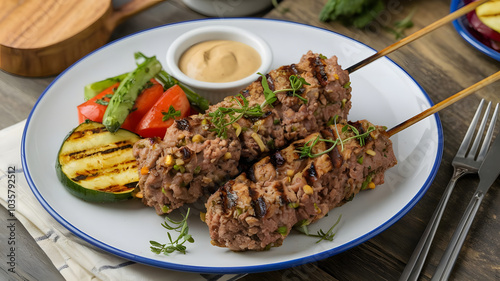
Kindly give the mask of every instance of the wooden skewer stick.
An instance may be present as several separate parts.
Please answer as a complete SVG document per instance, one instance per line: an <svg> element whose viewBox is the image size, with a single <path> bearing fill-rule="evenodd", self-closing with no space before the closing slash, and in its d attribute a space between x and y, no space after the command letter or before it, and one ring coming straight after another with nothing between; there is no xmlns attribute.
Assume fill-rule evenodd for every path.
<svg viewBox="0 0 500 281"><path fill-rule="evenodd" d="M424 111L403 122L387 131L390 137L391 136L403 130L433 114L443 109L459 100L488 85L500 79L500 71L496 73L461 91L439 103Z"/></svg>
<svg viewBox="0 0 500 281"><path fill-rule="evenodd" d="M469 12L474 10L478 6L490 0L479 0L471 3L452 13L423 28L416 32L387 47L371 56L347 68L348 73L352 73L357 70L366 65L382 57L387 55L401 47L406 45L427 34L444 25Z"/></svg>

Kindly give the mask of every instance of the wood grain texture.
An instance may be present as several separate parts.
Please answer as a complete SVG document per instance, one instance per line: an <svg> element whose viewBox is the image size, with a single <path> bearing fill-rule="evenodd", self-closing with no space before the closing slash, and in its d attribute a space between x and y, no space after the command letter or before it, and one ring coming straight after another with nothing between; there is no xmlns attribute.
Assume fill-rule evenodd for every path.
<svg viewBox="0 0 500 281"><path fill-rule="evenodd" d="M118 9L113 9L111 0L73 1L48 0L44 1L30 0L23 1L11 0L0 1L0 68L14 74L33 77L48 76L59 73L80 58L106 43L115 27L129 17L153 5L158 3L162 0L133 0Z"/></svg>
<svg viewBox="0 0 500 281"><path fill-rule="evenodd" d="M45 47L65 40L86 29L104 15L111 7L111 1L59 1L55 0L39 1L31 0L25 1L8 0L0 2L0 31L0 41L2 45L15 49L17 48L22 49Z"/></svg>
<svg viewBox="0 0 500 281"><path fill-rule="evenodd" d="M474 1L463 7L447 15L428 25L405 37L404 37L381 50L371 56L366 58L359 62L345 69L350 73L352 73L356 70L359 69L380 58L386 56L402 47L403 47L435 30L444 25L450 23L458 18L467 14L470 12L475 10L475 8L490 0L477 0L479 1Z"/></svg>
<svg viewBox="0 0 500 281"><path fill-rule="evenodd" d="M466 88L455 94L437 103L431 107L408 119L400 123L394 127L387 130L388 135L392 136L396 134L426 118L461 100L468 96L477 92L483 88L499 80L500 78L500 71L499 71Z"/></svg>
<svg viewBox="0 0 500 281"><path fill-rule="evenodd" d="M441 165L433 182L425 196L399 221L382 233L365 243L332 257L292 268L276 271L248 274L242 281L295 280L397 280L427 224L452 174L451 161L457 150L481 98L500 103L500 86L497 82L439 112L444 134L444 149ZM415 79L436 103L500 70L500 63L475 50L457 34L452 25L448 24L389 55L399 65ZM396 41L393 35L385 31L382 27L403 18L415 9L414 25L406 34L414 32L446 15L449 10L449 0L387 0L387 11L372 25L364 30L344 26L338 23L323 23L318 20L318 14L327 0L282 0L279 6L290 10L284 14L276 10L264 15L269 18L290 20L325 28L352 37L380 51ZM491 280L500 279L500 223L498 219L500 212L500 181L497 180L484 199L452 274L451 280ZM23 78L0 71L0 129L25 119L37 98L54 78ZM420 280L429 280L476 186L478 177L471 174L458 181L445 212ZM180 0L170 0L129 19L117 27L111 36L111 41L135 32L160 25L204 17L187 9ZM19 256L18 275L7 274L4 263L0 266L0 280L62 280L61 276L27 233L20 229L17 235L24 243ZM5 224L5 216L0 212L0 222Z"/></svg>

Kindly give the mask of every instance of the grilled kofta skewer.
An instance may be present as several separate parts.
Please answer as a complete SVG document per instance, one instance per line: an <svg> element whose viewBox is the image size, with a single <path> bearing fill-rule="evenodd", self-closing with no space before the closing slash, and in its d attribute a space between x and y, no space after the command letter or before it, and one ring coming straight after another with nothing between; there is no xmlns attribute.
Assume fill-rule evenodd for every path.
<svg viewBox="0 0 500 281"><path fill-rule="evenodd" d="M263 250L273 246L280 246L294 225L313 222L326 215L328 211L349 201L362 189L371 188L384 182L384 172L397 163L392 148L392 143L384 129L364 120L353 123L340 122L319 133L313 134L302 140L296 141L286 148L260 160L245 172L225 184L207 200L205 221L209 227L212 243L217 246L226 247L234 251Z"/></svg>
<svg viewBox="0 0 500 281"><path fill-rule="evenodd" d="M326 58L321 55L309 52L301 58L299 63L281 67L268 73L265 80L259 79L240 92L241 95L227 98L223 101L210 107L206 114L195 115L175 122L168 130L163 140L157 139L145 139L136 143L134 150L140 172L139 186L143 194L143 201L146 205L155 207L157 214L168 213L186 203L192 203L204 196L204 200L223 183L241 172L242 163L256 161L273 149L286 146L291 142L323 129L333 116L347 117L350 106L351 91L348 73L337 64L337 57ZM274 92L277 100L270 105L259 106L266 103L263 82L268 85L268 90ZM293 88L291 78L304 79L305 83L295 91L283 90ZM251 109L260 108L263 112L254 116L248 113L241 114L242 108ZM223 114L229 109L241 110L230 114ZM230 125L225 125L232 120L235 122Z"/></svg>

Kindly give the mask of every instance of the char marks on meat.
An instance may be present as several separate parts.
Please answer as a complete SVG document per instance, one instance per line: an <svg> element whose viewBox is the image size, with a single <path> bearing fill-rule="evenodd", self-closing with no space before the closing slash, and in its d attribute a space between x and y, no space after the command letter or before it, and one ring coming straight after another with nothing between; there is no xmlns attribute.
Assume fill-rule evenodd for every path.
<svg viewBox="0 0 500 281"><path fill-rule="evenodd" d="M218 135L209 115L221 107L230 108L239 108L238 97L228 97L219 103L211 106L205 114L194 115L177 121L167 131L163 140L141 140L134 145L134 154L138 162L139 171L149 171L140 174L139 186L143 194L143 201L146 205L154 207L158 214L167 213L187 203L192 203L200 199L205 199L224 182L236 176L241 172L243 163L252 163L275 149L284 147L290 143L325 128L329 120L336 115L345 120L351 106L351 91L348 74L338 65L336 56L326 59L321 55L307 52L298 63L281 67L271 71L265 76L271 90L276 91L291 88L289 75L297 75L309 83L296 93L307 99L307 103L286 91L276 92L277 100L270 106L263 107L265 114L259 118L241 118L232 126L227 126L226 135L222 137ZM263 104L265 100L261 77L240 92L248 101L250 107Z"/></svg>
<svg viewBox="0 0 500 281"><path fill-rule="evenodd" d="M207 212L205 216L213 244L235 251L264 250L274 246L280 246L294 225L304 223L311 223L323 217L332 209L350 201L360 190L384 183L384 172L397 163L392 147L392 143L384 129L364 120L356 123L356 130L366 132L371 128L375 128L365 140L364 145L360 144L353 129L342 130L346 125L345 121L336 125L336 130L327 130L309 136L304 140L298 141L281 150L280 154L284 156L282 166L274 166L268 156L255 163L253 167L255 178L264 180L250 181L244 173L235 178L234 183L229 190L225 189L218 190L206 202ZM296 148L319 136L325 139L337 139L337 134L332 134L331 131L337 131L344 142L342 146L338 142L335 148L328 153L321 154L329 148L332 144L319 141L312 149L312 153L322 155L312 158L300 156ZM232 194L232 208L220 205L221 190ZM254 198L259 198L258 205ZM363 161L358 160L363 156Z"/></svg>
<svg viewBox="0 0 500 281"><path fill-rule="evenodd" d="M308 184L310 184L314 183L317 179L317 173L314 162L312 162L309 167L305 172L304 175Z"/></svg>
<svg viewBox="0 0 500 281"><path fill-rule="evenodd" d="M270 160L273 165L273 166L278 167L284 164L285 161L283 157L280 152L281 151L276 151L270 155Z"/></svg>
<svg viewBox="0 0 500 281"><path fill-rule="evenodd" d="M180 130L189 130L189 122L185 119L181 119L179 120L175 120L176 127Z"/></svg>

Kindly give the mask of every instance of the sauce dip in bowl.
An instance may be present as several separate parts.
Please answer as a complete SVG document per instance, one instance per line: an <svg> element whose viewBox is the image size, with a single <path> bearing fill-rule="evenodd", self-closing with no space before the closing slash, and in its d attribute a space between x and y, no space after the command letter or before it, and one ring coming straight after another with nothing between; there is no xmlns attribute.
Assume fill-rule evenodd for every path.
<svg viewBox="0 0 500 281"><path fill-rule="evenodd" d="M166 68L168 72L182 83L204 96L214 103L229 95L235 95L259 77L258 73L267 73L271 65L272 59L272 53L267 43L256 35L244 29L227 26L207 26L190 31L177 38L168 49L166 56Z"/></svg>

